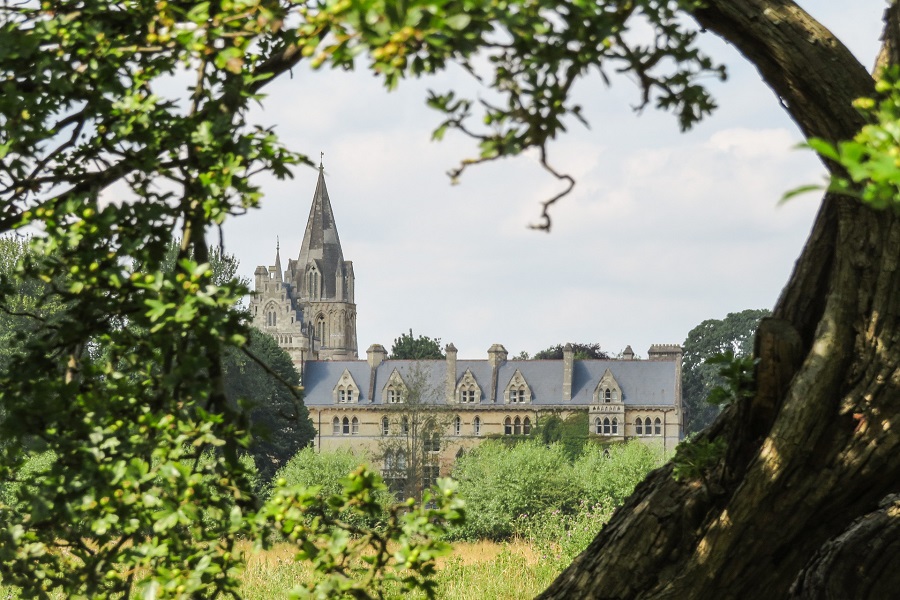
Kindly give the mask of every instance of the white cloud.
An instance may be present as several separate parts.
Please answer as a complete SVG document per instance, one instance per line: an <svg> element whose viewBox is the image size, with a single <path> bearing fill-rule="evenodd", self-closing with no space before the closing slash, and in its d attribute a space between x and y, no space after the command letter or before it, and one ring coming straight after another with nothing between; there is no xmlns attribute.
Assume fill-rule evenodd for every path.
<svg viewBox="0 0 900 600"><path fill-rule="evenodd" d="M366 75L297 70L296 79L275 84L259 120L279 125L277 131L290 146L316 157L324 149L327 181L346 258L355 266L360 352L374 342L386 345L407 329L455 343L462 357L482 357L493 342L503 343L511 352L534 351L565 341L597 342L613 353L629 344L643 356L652 342L681 342L698 322L738 310L773 306L809 230L818 200L813 196L796 199L781 207L776 205L784 190L819 180L821 170L811 153L792 149L800 138L774 98L748 67L732 69L735 80L717 88L720 112L685 136L678 133L673 116L650 111L637 118L628 108L635 91L621 84L609 93L596 82L582 86L578 93L594 129L586 130L577 125L549 148L552 165L578 179L574 192L552 209L553 231L550 235L526 228L538 220L540 202L561 190L563 185L541 169L533 155L471 168L458 186L450 186L445 171L476 150L467 139L451 135L440 145L428 141L439 116L424 107L425 87L442 89L463 81L457 72L440 81L412 82L393 94L384 93L378 81ZM263 208L226 226L226 242L248 276L256 265L272 263L276 235L280 235L283 259L297 255L317 174L306 167L290 182L266 181Z"/></svg>

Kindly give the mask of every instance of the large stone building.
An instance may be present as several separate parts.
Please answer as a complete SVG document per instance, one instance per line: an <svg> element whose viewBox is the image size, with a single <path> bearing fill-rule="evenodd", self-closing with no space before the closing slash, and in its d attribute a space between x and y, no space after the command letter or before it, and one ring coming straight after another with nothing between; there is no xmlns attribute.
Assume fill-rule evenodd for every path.
<svg viewBox="0 0 900 600"><path fill-rule="evenodd" d="M682 437L681 363L682 349L676 345L652 345L645 360L636 359L629 346L620 360L576 360L570 346L565 347L563 360L509 360L504 346L495 343L482 360L459 360L454 345L446 346L446 360L409 361L389 360L383 346L376 344L368 348L366 360L357 360L356 311L352 263L344 259L321 167L300 253L283 271L278 247L274 266L255 269L256 292L250 304L255 326L272 335L301 369L305 400L317 430L316 447L323 450L347 446L368 450L375 458L384 458L390 439L407 434L409 405L405 402L417 395L417 411L432 410L441 442L427 444L435 471L444 471L459 453L489 436L528 436L546 415L565 417L577 411L589 413L589 436L600 441L622 441L635 438L673 449Z"/></svg>

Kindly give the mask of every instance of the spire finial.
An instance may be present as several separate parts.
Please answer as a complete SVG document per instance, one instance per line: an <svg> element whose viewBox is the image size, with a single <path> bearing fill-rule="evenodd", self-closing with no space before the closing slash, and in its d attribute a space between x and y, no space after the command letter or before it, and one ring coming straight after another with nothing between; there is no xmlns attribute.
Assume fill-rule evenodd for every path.
<svg viewBox="0 0 900 600"><path fill-rule="evenodd" d="M324 152L320 152L320 163L319 167L320 171L323 170L323 164L324 156Z"/></svg>
<svg viewBox="0 0 900 600"><path fill-rule="evenodd" d="M276 251L279 252L280 252L280 241L279 236L276 236Z"/></svg>

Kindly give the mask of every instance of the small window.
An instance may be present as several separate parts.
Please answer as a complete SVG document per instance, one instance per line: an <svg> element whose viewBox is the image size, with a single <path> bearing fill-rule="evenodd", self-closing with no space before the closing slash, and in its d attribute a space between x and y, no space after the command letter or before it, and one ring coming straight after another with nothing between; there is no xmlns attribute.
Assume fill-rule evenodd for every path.
<svg viewBox="0 0 900 600"><path fill-rule="evenodd" d="M656 435L662 435L662 431L661 422L660 418L656 418L654 422L655 434Z"/></svg>
<svg viewBox="0 0 900 600"><path fill-rule="evenodd" d="M459 436L461 433L461 417L457 415L455 418L454 423L454 435Z"/></svg>
<svg viewBox="0 0 900 600"><path fill-rule="evenodd" d="M393 388L389 388L387 392L388 403L393 404L402 402L401 391Z"/></svg>
<svg viewBox="0 0 900 600"><path fill-rule="evenodd" d="M603 423L603 434L608 436L611 432L611 424L609 418L604 418Z"/></svg>
<svg viewBox="0 0 900 600"><path fill-rule="evenodd" d="M618 434L618 422L616 417L613 417L611 425L611 432L614 436Z"/></svg>
<svg viewBox="0 0 900 600"><path fill-rule="evenodd" d="M514 427L513 425L515 435L520 435L521 433L521 421L519 417L517 416L514 420Z"/></svg>
<svg viewBox="0 0 900 600"><path fill-rule="evenodd" d="M385 436L389 435L389 421L387 417L386 416L382 418L381 423L382 431L382 435Z"/></svg>
<svg viewBox="0 0 900 600"><path fill-rule="evenodd" d="M523 421L523 434L526 435L530 435L531 431L531 424L530 419L529 417L525 417Z"/></svg>
<svg viewBox="0 0 900 600"><path fill-rule="evenodd" d="M345 388L340 388L338 391L338 399L339 403L344 403L348 402L348 398L347 397L348 395L347 390L343 389Z"/></svg>
<svg viewBox="0 0 900 600"><path fill-rule="evenodd" d="M643 435L643 423L640 417L638 417L635 422L635 431L636 435Z"/></svg>
<svg viewBox="0 0 900 600"><path fill-rule="evenodd" d="M612 401L614 402L618 402L618 390L614 389L612 391Z"/></svg>
<svg viewBox="0 0 900 600"><path fill-rule="evenodd" d="M356 436L359 432L359 422L358 418L354 417L351 422L351 434Z"/></svg>
<svg viewBox="0 0 900 600"><path fill-rule="evenodd" d="M595 433L598 435L602 434L602 426L601 421L599 417L596 417L594 421Z"/></svg>
<svg viewBox="0 0 900 600"><path fill-rule="evenodd" d="M350 422L348 418L344 417L342 421L342 432L345 436L350 434Z"/></svg>
<svg viewBox="0 0 900 600"><path fill-rule="evenodd" d="M604 393L605 402L609 403L610 402L612 397L611 394L611 389L607 388Z"/></svg>
<svg viewBox="0 0 900 600"><path fill-rule="evenodd" d="M404 416L402 419L401 424L401 428L403 436L404 435L408 435L409 433L409 422L408 417Z"/></svg>
<svg viewBox="0 0 900 600"><path fill-rule="evenodd" d="M645 428L645 435L651 435L652 433L652 426L651 421L649 417L647 417L644 422Z"/></svg>
<svg viewBox="0 0 900 600"><path fill-rule="evenodd" d="M507 435L512 435L513 432L512 421L510 417L506 417L504 421L504 434Z"/></svg>
<svg viewBox="0 0 900 600"><path fill-rule="evenodd" d="M480 417L476 416L474 419L473 424L474 433L477 437L481 435L481 421Z"/></svg>
<svg viewBox="0 0 900 600"><path fill-rule="evenodd" d="M462 403L475 403L475 389L464 389L466 390L461 390L460 401Z"/></svg>
<svg viewBox="0 0 900 600"><path fill-rule="evenodd" d="M340 435L341 433L341 425L340 421L338 417L334 417L333 422L333 435Z"/></svg>

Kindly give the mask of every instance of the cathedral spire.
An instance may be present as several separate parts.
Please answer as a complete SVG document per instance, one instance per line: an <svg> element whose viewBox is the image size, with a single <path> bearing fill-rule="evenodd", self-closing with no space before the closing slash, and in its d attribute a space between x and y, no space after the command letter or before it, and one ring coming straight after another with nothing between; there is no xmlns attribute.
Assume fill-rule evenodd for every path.
<svg viewBox="0 0 900 600"><path fill-rule="evenodd" d="M344 259L324 176L324 168L320 165L318 179L297 263L301 277L311 270L315 270L322 283L318 296L322 298L336 299L336 290L335 273L344 269Z"/></svg>

